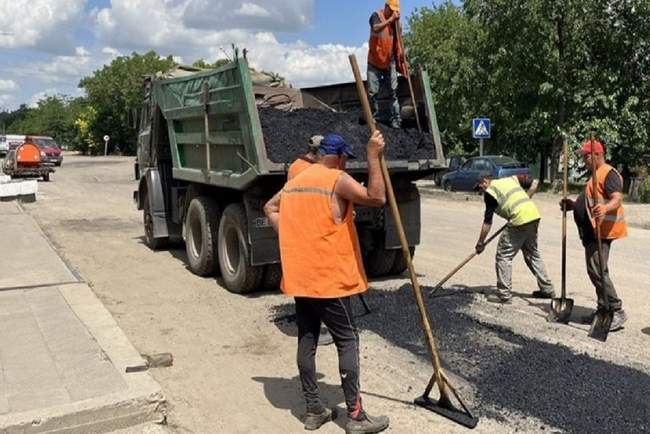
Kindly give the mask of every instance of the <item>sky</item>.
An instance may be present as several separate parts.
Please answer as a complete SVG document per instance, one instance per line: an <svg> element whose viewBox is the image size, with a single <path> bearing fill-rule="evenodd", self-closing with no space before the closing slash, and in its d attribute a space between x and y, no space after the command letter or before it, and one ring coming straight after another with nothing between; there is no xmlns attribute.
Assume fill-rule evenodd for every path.
<svg viewBox="0 0 650 434"><path fill-rule="evenodd" d="M199 57L211 62L230 55L233 42L241 49L247 48L249 62L252 67L279 73L297 87L353 81L347 56L354 52L362 65L367 55L368 19L372 12L383 7L383 1L336 0L332 1L318 0L0 0L0 109L16 109L22 102L32 106L45 95L83 96L83 90L77 87L79 80L121 55L154 50L162 56L174 55L180 63L191 63ZM416 8L431 7L439 0L401 0L402 25Z"/></svg>

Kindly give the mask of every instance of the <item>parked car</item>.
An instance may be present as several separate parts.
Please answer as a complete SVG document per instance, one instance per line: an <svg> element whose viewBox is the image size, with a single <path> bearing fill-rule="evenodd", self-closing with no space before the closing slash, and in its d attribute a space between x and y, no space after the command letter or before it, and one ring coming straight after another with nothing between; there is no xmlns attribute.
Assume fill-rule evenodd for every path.
<svg viewBox="0 0 650 434"><path fill-rule="evenodd" d="M505 156L483 156L481 157L473 157L469 159L461 166L457 169L446 174L442 178L442 187L447 191L472 191L479 179L482 173L488 172L492 174L493 178L500 178L512 176L517 176L521 183L529 179L529 170L527 166L511 157Z"/></svg>
<svg viewBox="0 0 650 434"><path fill-rule="evenodd" d="M14 150L18 148L21 145L25 143L25 135L10 134L6 134L5 139L7 146L7 151Z"/></svg>
<svg viewBox="0 0 650 434"><path fill-rule="evenodd" d="M434 181L436 186L442 186L442 179L445 174L449 173L458 169L465 160L462 156L456 155L448 156L446 160L447 165L446 169L437 171L432 177Z"/></svg>
<svg viewBox="0 0 650 434"><path fill-rule="evenodd" d="M59 146L52 137L46 136L30 136L34 144L36 144L45 155L44 161L48 163L52 163L56 166L61 166L63 158L61 150Z"/></svg>

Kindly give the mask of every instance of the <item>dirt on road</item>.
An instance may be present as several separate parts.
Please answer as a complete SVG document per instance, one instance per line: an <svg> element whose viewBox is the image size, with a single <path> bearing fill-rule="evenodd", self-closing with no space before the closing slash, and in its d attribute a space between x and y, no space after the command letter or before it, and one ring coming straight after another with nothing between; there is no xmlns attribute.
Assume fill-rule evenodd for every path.
<svg viewBox="0 0 650 434"><path fill-rule="evenodd" d="M142 217L131 201L135 184L131 158L92 158L71 156L48 183L40 183L37 203L23 205L37 220L54 245L100 297L137 349L143 353L172 352L174 366L151 370L170 402L169 424L163 430L176 433L301 433L303 406L295 361L296 333L291 300L274 291L241 296L228 293L215 278L199 278L186 269L184 247L154 253L143 244ZM444 290L427 299L449 374L481 419L475 432L489 433L526 432L650 432L650 405L646 396L650 386L650 302L647 296L649 230L632 228L628 239L613 244L610 269L630 318L623 331L611 334L605 345L586 337L588 326L573 322L567 326L547 323L544 319L547 304L528 297L536 288L534 278L519 257L514 266L513 285L518 296L511 306L496 306L486 302L482 293L491 290L495 281L493 245L450 280ZM432 375L409 283L404 276L373 282L367 300L373 312L364 316L361 304L355 301L361 333L361 362L364 402L369 412L390 415L392 433L459 432L468 431L430 412L414 407L411 401L421 393ZM416 264L423 286L429 288L472 251L481 223L482 203L422 197L422 243L416 251ZM582 250L575 229L569 224L568 290L576 301L575 318L595 305L594 293L586 275ZM560 257L560 216L556 202L538 201L543 217L540 232L540 247L550 275L559 291ZM320 347L317 361L323 397L344 414L334 346ZM326 433L342 432L344 417L318 431Z"/></svg>

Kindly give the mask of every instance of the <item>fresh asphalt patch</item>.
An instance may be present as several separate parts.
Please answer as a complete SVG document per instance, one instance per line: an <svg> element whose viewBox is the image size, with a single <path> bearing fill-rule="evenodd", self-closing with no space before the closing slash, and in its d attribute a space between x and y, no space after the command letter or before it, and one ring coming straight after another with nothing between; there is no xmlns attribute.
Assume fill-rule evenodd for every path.
<svg viewBox="0 0 650 434"><path fill-rule="evenodd" d="M457 296L425 298L443 361L447 371L462 379L456 386L472 403L472 407L478 415L504 421L528 416L567 433L609 433L614 432L641 433L650 431L650 401L647 396L650 385L650 375L637 369L600 360L585 354L578 354L565 345L548 343L518 334L507 328L479 321L465 312L477 295L464 292ZM408 350L428 363L429 359L411 286L405 284L398 290L371 290L367 297L374 312L369 315L357 315L357 324L360 329L372 331L397 347ZM291 322L292 303L277 306L271 320L287 334L294 335L295 323ZM363 308L359 305L356 310L361 313Z"/></svg>

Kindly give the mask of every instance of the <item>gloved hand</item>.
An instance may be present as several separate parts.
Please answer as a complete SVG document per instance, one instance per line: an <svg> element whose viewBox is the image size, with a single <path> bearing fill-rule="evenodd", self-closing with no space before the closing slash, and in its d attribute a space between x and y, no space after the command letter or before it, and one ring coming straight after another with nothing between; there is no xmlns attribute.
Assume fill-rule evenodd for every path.
<svg viewBox="0 0 650 434"><path fill-rule="evenodd" d="M476 253L480 255L484 250L485 248L485 244L481 242L477 242L475 249Z"/></svg>

